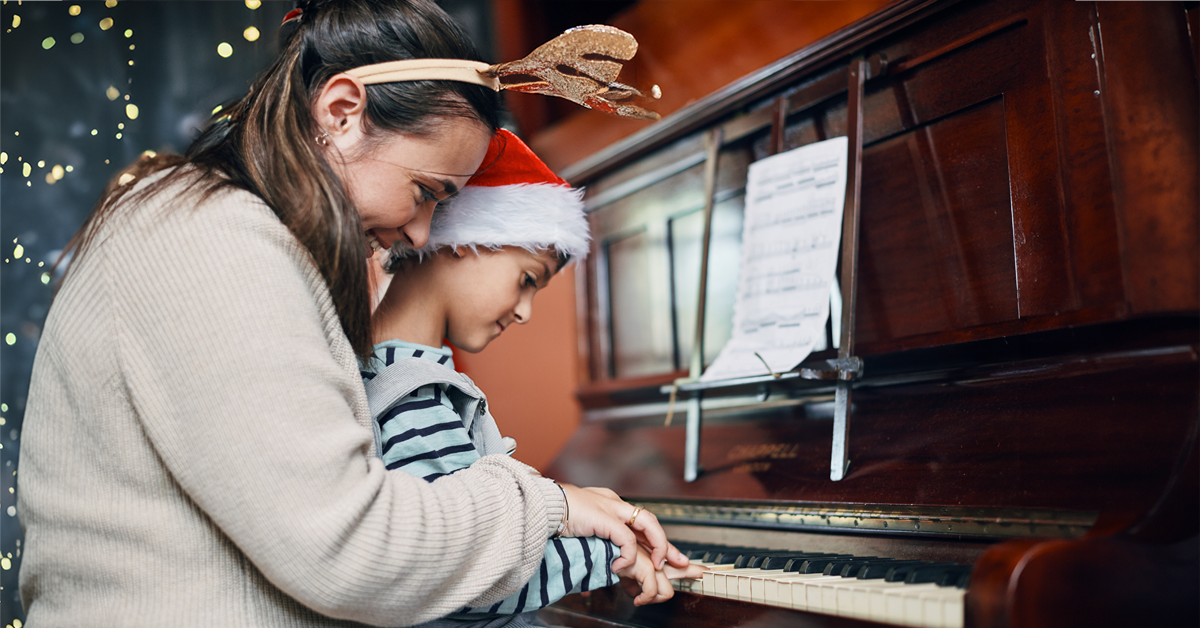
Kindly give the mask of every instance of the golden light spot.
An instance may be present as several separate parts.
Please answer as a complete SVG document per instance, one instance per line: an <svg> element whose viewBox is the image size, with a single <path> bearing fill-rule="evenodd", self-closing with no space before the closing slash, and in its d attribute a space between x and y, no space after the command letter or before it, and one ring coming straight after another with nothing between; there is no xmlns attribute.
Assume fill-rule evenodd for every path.
<svg viewBox="0 0 1200 628"><path fill-rule="evenodd" d="M3 164L7 162L8 156L6 152L4 152L0 151L0 164Z"/></svg>
<svg viewBox="0 0 1200 628"><path fill-rule="evenodd" d="M37 163L37 167L40 168L44 168L45 166L45 161L43 160L39 160Z"/></svg>
<svg viewBox="0 0 1200 628"><path fill-rule="evenodd" d="M72 5L69 9L69 15L74 16L78 16L81 11L80 5Z"/></svg>
<svg viewBox="0 0 1200 628"><path fill-rule="evenodd" d="M157 155L156 151L152 150L146 150L142 152L142 157L148 158L152 158L156 156Z"/></svg>
<svg viewBox="0 0 1200 628"><path fill-rule="evenodd" d="M56 41L53 37L46 37L42 42L42 47L47 50L51 48L55 45Z"/></svg>
<svg viewBox="0 0 1200 628"><path fill-rule="evenodd" d="M134 61L133 60L129 60L128 63L129 66L133 66L134 65Z"/></svg>
<svg viewBox="0 0 1200 628"><path fill-rule="evenodd" d="M14 136L19 136L19 131L14 131Z"/></svg>
<svg viewBox="0 0 1200 628"><path fill-rule="evenodd" d="M32 167L27 161L23 165L22 172L23 176L27 177L31 175Z"/></svg>
<svg viewBox="0 0 1200 628"><path fill-rule="evenodd" d="M0 403L0 411L4 412L8 412L8 407L6 403Z"/></svg>
<svg viewBox="0 0 1200 628"><path fill-rule="evenodd" d="M15 258L19 258L23 257L24 253L24 249L23 245L17 244L14 249L13 256Z"/></svg>
<svg viewBox="0 0 1200 628"><path fill-rule="evenodd" d="M110 29L113 25L113 19L107 17L100 20L99 26L101 29L106 31Z"/></svg>
<svg viewBox="0 0 1200 628"><path fill-rule="evenodd" d="M220 57L226 58L230 57L233 53L233 49L231 45L225 42L218 44L217 51Z"/></svg>
<svg viewBox="0 0 1200 628"><path fill-rule="evenodd" d="M106 0L105 5L108 8L113 8L117 6L117 0Z"/></svg>
<svg viewBox="0 0 1200 628"><path fill-rule="evenodd" d="M68 165L65 167L65 171L69 173L72 172L73 172L74 169L72 165Z"/></svg>
<svg viewBox="0 0 1200 628"><path fill-rule="evenodd" d="M16 341L16 335L10 332L11 333L6 334L5 339L6 344L10 345L14 345Z"/></svg>
<svg viewBox="0 0 1200 628"><path fill-rule="evenodd" d="M137 119L139 112L137 105L131 103L126 105L125 110L127 117L132 120Z"/></svg>
<svg viewBox="0 0 1200 628"><path fill-rule="evenodd" d="M245 0L245 5L251 10L255 10L259 8L262 4L260 0Z"/></svg>
<svg viewBox="0 0 1200 628"><path fill-rule="evenodd" d="M1 166L0 168L0 174L4 173L3 172L3 168Z"/></svg>
<svg viewBox="0 0 1200 628"><path fill-rule="evenodd" d="M132 44L129 46L129 50L131 51L135 50L136 46Z"/></svg>
<svg viewBox="0 0 1200 628"><path fill-rule="evenodd" d="M118 185L124 185L132 181L136 178L134 174L128 173L123 173L118 179Z"/></svg>
<svg viewBox="0 0 1200 628"><path fill-rule="evenodd" d="M120 96L120 92L115 87L110 85L105 93L110 101L116 100Z"/></svg>
<svg viewBox="0 0 1200 628"><path fill-rule="evenodd" d="M105 160L105 164L109 164L111 160L107 159Z"/></svg>
<svg viewBox="0 0 1200 628"><path fill-rule="evenodd" d="M83 42L85 38L83 34L79 32L72 34L69 40L74 44L78 44Z"/></svg>
<svg viewBox="0 0 1200 628"><path fill-rule="evenodd" d="M43 267L45 263L44 261L40 261L38 265L38 267Z"/></svg>
<svg viewBox="0 0 1200 628"><path fill-rule="evenodd" d="M13 627L16 628L22 628L22 625L20 620L18 619L14 619Z"/></svg>
<svg viewBox="0 0 1200 628"><path fill-rule="evenodd" d="M29 257L25 258L25 262L28 264L29 263L31 263L31 258L27 258Z"/></svg>
<svg viewBox="0 0 1200 628"><path fill-rule="evenodd" d="M123 34L125 38L131 38L133 35L133 30L131 29L126 29Z"/></svg>
<svg viewBox="0 0 1200 628"><path fill-rule="evenodd" d="M41 274L41 282L44 284L48 284L50 281L50 274L45 272Z"/></svg>
<svg viewBox="0 0 1200 628"><path fill-rule="evenodd" d="M98 130L97 129L93 129L90 134L94 136L98 134Z"/></svg>
<svg viewBox="0 0 1200 628"><path fill-rule="evenodd" d="M12 28L16 28L20 26L21 19L19 15L14 15L13 17L12 24Z"/></svg>
<svg viewBox="0 0 1200 628"><path fill-rule="evenodd" d="M123 135L123 134L118 132L117 134L116 132L115 138L119 140L120 139L122 139Z"/></svg>
<svg viewBox="0 0 1200 628"><path fill-rule="evenodd" d="M52 174L55 180L61 180L65 173L64 168L60 165L55 165L52 169Z"/></svg>
<svg viewBox="0 0 1200 628"><path fill-rule="evenodd" d="M130 100L130 96L131 95L127 94L124 96L124 100L128 101Z"/></svg>
<svg viewBox="0 0 1200 628"><path fill-rule="evenodd" d="M259 30L255 26L250 26L244 30L243 35L246 40L252 42L258 40L260 36Z"/></svg>
<svg viewBox="0 0 1200 628"><path fill-rule="evenodd" d="M55 184L57 180L54 178L52 173L47 173L45 177L45 180L47 184L51 185Z"/></svg>
<svg viewBox="0 0 1200 628"><path fill-rule="evenodd" d="M118 123L118 129L124 129L124 123Z"/></svg>
<svg viewBox="0 0 1200 628"><path fill-rule="evenodd" d="M0 567L4 570L11 570L11 562L9 558L5 557L0 559Z"/></svg>
<svg viewBox="0 0 1200 628"><path fill-rule="evenodd" d="M223 105L217 105L212 111L210 115L214 115L218 112L223 109Z"/></svg>

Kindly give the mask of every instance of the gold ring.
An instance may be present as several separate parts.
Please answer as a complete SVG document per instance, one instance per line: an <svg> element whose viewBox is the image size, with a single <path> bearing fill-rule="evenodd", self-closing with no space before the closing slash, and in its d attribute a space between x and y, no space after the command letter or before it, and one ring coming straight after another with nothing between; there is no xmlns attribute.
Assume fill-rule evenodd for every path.
<svg viewBox="0 0 1200 628"><path fill-rule="evenodd" d="M640 513L644 509L641 507L635 507L635 508L627 524L632 527L636 519Z"/></svg>

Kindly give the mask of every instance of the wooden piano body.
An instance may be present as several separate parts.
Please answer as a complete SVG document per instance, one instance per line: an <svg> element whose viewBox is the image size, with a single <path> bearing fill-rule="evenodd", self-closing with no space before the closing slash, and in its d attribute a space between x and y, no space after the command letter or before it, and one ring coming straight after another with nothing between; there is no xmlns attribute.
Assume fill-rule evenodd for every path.
<svg viewBox="0 0 1200 628"><path fill-rule="evenodd" d="M604 485L656 513L677 539L787 549L807 548L974 564L965 599L965 626L1195 625L1200 619L1197 433L1200 416L1200 186L1197 19L1196 3L908 0L896 3L568 168L567 179L586 187L596 245L579 272L584 422L547 474L580 485ZM846 478L830 481L832 387L826 382L769 378L703 390L698 479L685 482L685 429L680 416L664 427L670 404L664 386L687 374L697 316L705 204L712 205L702 353L709 363L729 336L747 165L766 155L847 133L847 119L862 121L861 181L853 351L866 365L853 387ZM553 623L580 626L876 625L854 619L681 592L668 604L638 609L618 590L569 597L544 615ZM853 93L848 68L861 57L867 70L860 99ZM837 356L832 348L812 354L806 366ZM680 392L677 416L692 393ZM721 138L707 154L704 138Z"/></svg>

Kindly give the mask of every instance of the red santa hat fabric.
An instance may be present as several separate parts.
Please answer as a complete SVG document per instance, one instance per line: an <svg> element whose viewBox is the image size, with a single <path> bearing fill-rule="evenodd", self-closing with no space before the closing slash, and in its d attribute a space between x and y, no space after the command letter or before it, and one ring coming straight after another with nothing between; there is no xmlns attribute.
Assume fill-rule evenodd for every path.
<svg viewBox="0 0 1200 628"><path fill-rule="evenodd" d="M567 182L556 175L515 135L502 128L491 144L483 162L485 169L471 178L460 192L441 204L434 213L428 243L416 253L431 252L444 248L464 246L476 250L478 246L494 250L506 246L516 246L532 251L553 249L574 259L584 258L588 252L590 237L581 190L571 188Z"/></svg>

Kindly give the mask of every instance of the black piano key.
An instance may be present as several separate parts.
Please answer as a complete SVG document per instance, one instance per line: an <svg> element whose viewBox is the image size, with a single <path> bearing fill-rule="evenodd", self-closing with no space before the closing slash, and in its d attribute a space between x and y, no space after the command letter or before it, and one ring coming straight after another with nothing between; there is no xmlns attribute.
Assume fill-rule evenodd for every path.
<svg viewBox="0 0 1200 628"><path fill-rule="evenodd" d="M846 577L852 568L856 568L868 563L884 561L887 562L894 562L894 559L873 557L857 557L857 558L841 560L835 560L828 563L822 573L825 575L836 575Z"/></svg>
<svg viewBox="0 0 1200 628"><path fill-rule="evenodd" d="M830 557L821 557L810 559L803 564L798 571L803 574L815 574L824 573L826 567L835 562L842 562L856 558L853 556L832 556ZM866 558L879 558L877 557L863 557Z"/></svg>
<svg viewBox="0 0 1200 628"><path fill-rule="evenodd" d="M904 582L909 584L935 583L940 585L945 579L950 578L951 581L957 581L958 576L965 572L969 571L972 567L965 565L945 565L918 567L910 572Z"/></svg>
<svg viewBox="0 0 1200 628"><path fill-rule="evenodd" d="M787 569L787 565L792 561L796 559L802 559L819 554L815 553L797 552L793 552L779 556L769 556L764 558L759 565L760 569L768 570Z"/></svg>
<svg viewBox="0 0 1200 628"><path fill-rule="evenodd" d="M912 560L885 560L883 561L874 561L863 564L855 570L850 566L852 573L842 575L848 575L862 579L877 579L884 578L889 570L895 567L906 565L925 564L926 561Z"/></svg>
<svg viewBox="0 0 1200 628"><path fill-rule="evenodd" d="M815 569L816 561L823 560L829 560L849 558L853 558L853 556L848 554L824 554L822 555L812 556L794 559L785 566L785 571L802 573L819 573L824 567L823 563L819 569ZM810 571L810 567L815 570Z"/></svg>
<svg viewBox="0 0 1200 628"><path fill-rule="evenodd" d="M963 589L967 589L969 585L971 577L971 571L967 571L959 576L952 586L956 588Z"/></svg>
<svg viewBox="0 0 1200 628"><path fill-rule="evenodd" d="M914 570L928 567L947 566L953 566L957 563L933 562L926 562L922 564L902 565L893 567L888 570L884 578L887 582L905 582L909 574Z"/></svg>
<svg viewBox="0 0 1200 628"><path fill-rule="evenodd" d="M750 568L759 567L762 561L769 556L780 556L788 553L783 551L756 551L742 554L734 564L735 568Z"/></svg>

